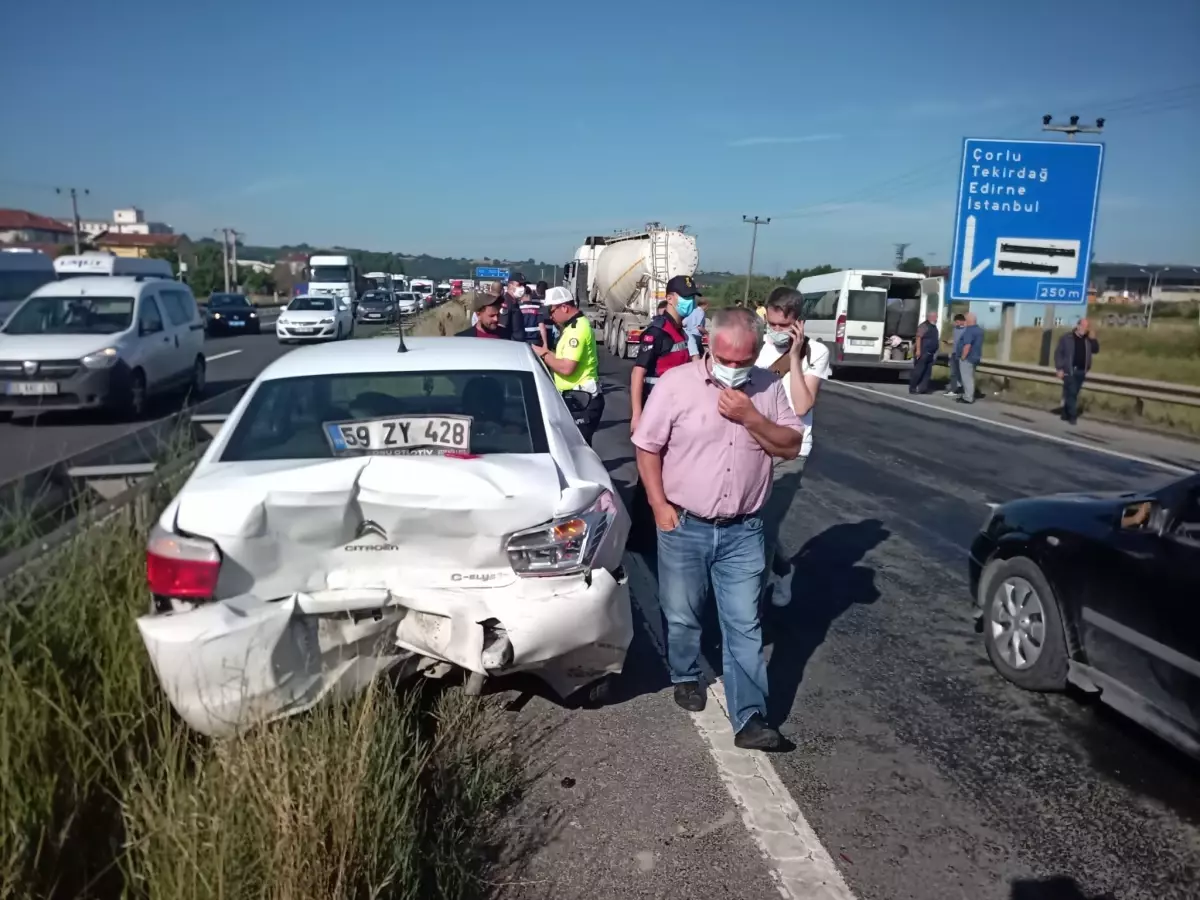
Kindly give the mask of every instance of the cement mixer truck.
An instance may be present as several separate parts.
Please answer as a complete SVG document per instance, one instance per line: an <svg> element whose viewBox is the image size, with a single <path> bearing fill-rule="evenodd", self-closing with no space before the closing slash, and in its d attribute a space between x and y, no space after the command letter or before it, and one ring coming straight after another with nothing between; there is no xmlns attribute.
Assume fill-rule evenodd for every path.
<svg viewBox="0 0 1200 900"><path fill-rule="evenodd" d="M682 226L674 230L662 228L658 223L649 223L645 229L586 239L565 268L565 284L574 294L610 353L620 357L635 357L642 333L654 314L658 302L665 298L665 287L670 278L680 275L694 275L698 264L698 254L695 237Z"/></svg>

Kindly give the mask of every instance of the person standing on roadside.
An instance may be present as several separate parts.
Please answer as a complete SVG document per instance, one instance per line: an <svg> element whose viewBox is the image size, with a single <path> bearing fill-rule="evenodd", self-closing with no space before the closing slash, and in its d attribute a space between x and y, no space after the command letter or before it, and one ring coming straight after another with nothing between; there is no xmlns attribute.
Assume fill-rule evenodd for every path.
<svg viewBox="0 0 1200 900"><path fill-rule="evenodd" d="M769 580L771 602L776 606L787 606L793 595L791 560L800 552L800 547L788 540L782 526L793 506L813 443L812 433L813 411L820 385L831 377L830 352L822 342L810 340L804 333L804 296L792 288L778 287L772 291L766 302L766 338L754 365L771 372L781 379L788 402L804 427L800 452L795 460L777 459L773 468L772 488L762 511L766 569L764 573Z"/></svg>
<svg viewBox="0 0 1200 900"><path fill-rule="evenodd" d="M760 350L762 329L753 311L729 308L713 314L708 355L665 372L645 408L633 436L639 473L652 509L657 530L659 590L667 625L667 656L676 704L695 713L706 706L706 691L700 680L701 616L711 578L723 640L723 674L728 712L738 748L778 751L783 743L779 732L767 723L767 673L759 612L760 581L765 567L761 510L770 489L772 458L794 459L800 451L802 424L791 408L780 379L754 365Z"/></svg>
<svg viewBox="0 0 1200 900"><path fill-rule="evenodd" d="M506 338L500 328L501 298L494 295L483 293L473 295L472 307L473 311L473 325L455 334L458 337L473 337L497 339Z"/></svg>
<svg viewBox="0 0 1200 900"><path fill-rule="evenodd" d="M1062 419L1073 425L1077 423L1079 395L1092 364L1093 356L1100 352L1100 346L1087 318L1081 318L1074 329L1061 337L1055 349L1054 362L1057 376L1062 382Z"/></svg>
<svg viewBox="0 0 1200 900"><path fill-rule="evenodd" d="M915 343L915 354L909 380L909 394L927 394L931 392L930 383L940 344L940 336L937 324L937 312L934 310L927 313L926 320L918 327Z"/></svg>
<svg viewBox="0 0 1200 900"><path fill-rule="evenodd" d="M590 322L577 307L571 291L567 287L556 286L547 290L544 303L550 319L559 330L556 351L540 344L534 344L533 349L552 373L555 386L560 392L579 391L588 394L591 398L583 412L585 422L579 426L585 441L590 446L604 409L605 399L600 389L599 372L599 357L594 334Z"/></svg>
<svg viewBox="0 0 1200 900"><path fill-rule="evenodd" d="M974 313L968 312L965 317L965 325L958 339L959 343L956 353L959 361L959 369L962 386L962 395L955 402L970 404L975 402L975 371L982 357L984 334L983 330L977 323L977 319Z"/></svg>
<svg viewBox="0 0 1200 900"><path fill-rule="evenodd" d="M965 326L965 317L961 312L953 316L953 329L951 339L942 343L949 345L948 361L949 365L949 382L944 395L955 397L960 396L962 392L961 374L959 364L959 342L961 334Z"/></svg>
<svg viewBox="0 0 1200 900"><path fill-rule="evenodd" d="M645 403L656 383L670 369L686 364L691 358L682 322L694 309L699 290L690 276L676 276L668 281L666 288L666 317L659 322L653 321L642 333L630 383L631 409L631 432L637 428Z"/></svg>
<svg viewBox="0 0 1200 900"><path fill-rule="evenodd" d="M689 344L689 350L692 358L697 358L703 351L703 336L705 329L706 312L708 303L704 297L697 294L695 307L683 320L682 325Z"/></svg>

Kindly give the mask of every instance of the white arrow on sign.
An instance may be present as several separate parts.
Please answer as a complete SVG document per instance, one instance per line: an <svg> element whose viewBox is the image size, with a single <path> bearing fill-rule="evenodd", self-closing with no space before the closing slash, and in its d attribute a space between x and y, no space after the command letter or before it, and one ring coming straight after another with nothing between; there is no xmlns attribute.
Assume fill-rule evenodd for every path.
<svg viewBox="0 0 1200 900"><path fill-rule="evenodd" d="M965 227L961 266L961 275L959 293L964 294L969 293L971 282L993 262L990 258L982 261L972 269L976 229L976 217L968 216Z"/></svg>

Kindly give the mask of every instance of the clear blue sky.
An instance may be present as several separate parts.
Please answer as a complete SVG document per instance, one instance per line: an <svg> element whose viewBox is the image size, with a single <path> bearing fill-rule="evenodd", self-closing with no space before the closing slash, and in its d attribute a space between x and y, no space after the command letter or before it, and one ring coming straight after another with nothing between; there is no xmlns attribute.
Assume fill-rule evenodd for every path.
<svg viewBox="0 0 1200 900"><path fill-rule="evenodd" d="M370 0L182 4L69 0L57 4L7 3L0 15L0 59L8 76L0 96L0 205L60 215L68 211L52 185L87 186L84 214L105 218L115 206L133 204L195 236L227 224L241 229L250 243L338 244L401 252L564 260L584 235L645 222L690 223L700 237L702 269L744 269L750 236L742 213L777 217L759 236L758 270L770 273L808 264L881 265L899 241L936 264L949 259L960 140L965 136L1034 137L1043 113L1108 117L1106 169L1098 237L1100 259L1200 263L1200 55L1200 6L1193 0L1013 0L1000 4L923 0L853 3L733 2L571 4L547 1L418 3Z"/></svg>

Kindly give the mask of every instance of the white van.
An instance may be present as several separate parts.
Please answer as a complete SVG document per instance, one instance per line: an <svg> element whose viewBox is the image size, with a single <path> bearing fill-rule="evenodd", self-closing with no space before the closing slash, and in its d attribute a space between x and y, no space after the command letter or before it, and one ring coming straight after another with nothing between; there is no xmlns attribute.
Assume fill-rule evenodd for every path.
<svg viewBox="0 0 1200 900"><path fill-rule="evenodd" d="M0 415L101 408L115 409L134 419L144 414L150 396L184 388L194 397L202 394L205 386L204 323L188 285L172 280L106 276L77 278L43 285L22 302L0 329Z"/></svg>
<svg viewBox="0 0 1200 900"><path fill-rule="evenodd" d="M888 369L911 368L917 328L930 311L937 311L940 328L945 312L942 278L930 278L914 273L878 270L845 270L802 279L796 288L804 297L807 314L806 336L823 341L829 348L832 368L858 367Z"/></svg>
<svg viewBox="0 0 1200 900"><path fill-rule="evenodd" d="M21 248L6 249L0 250L0 325L34 290L55 279L55 272L52 259L40 251Z"/></svg>

